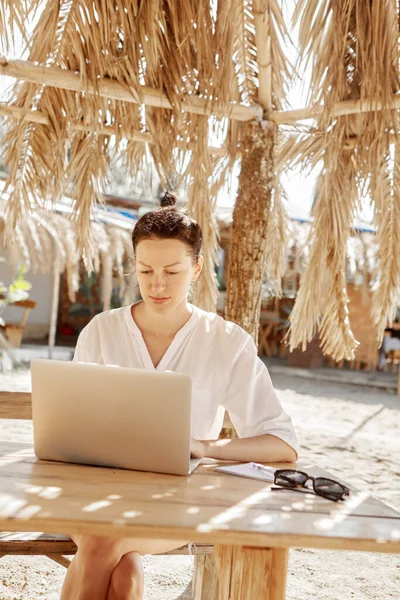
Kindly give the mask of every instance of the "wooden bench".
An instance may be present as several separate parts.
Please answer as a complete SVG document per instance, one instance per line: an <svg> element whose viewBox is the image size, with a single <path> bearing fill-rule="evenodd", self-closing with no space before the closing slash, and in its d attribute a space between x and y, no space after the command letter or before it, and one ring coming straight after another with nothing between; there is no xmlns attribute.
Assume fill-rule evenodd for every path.
<svg viewBox="0 0 400 600"><path fill-rule="evenodd" d="M78 548L69 536L61 534L50 534L26 532L0 532L0 558L9 555L43 555L63 566L67 569L71 560L66 556L73 556ZM194 571L192 585L193 600L214 600L218 593L218 584L213 555L213 545L192 543L162 554L163 555L179 555L194 556ZM31 420L32 416L31 399L31 394L26 392L8 392L0 391L0 419L20 419ZM224 425L229 425L229 421L225 421Z"/></svg>

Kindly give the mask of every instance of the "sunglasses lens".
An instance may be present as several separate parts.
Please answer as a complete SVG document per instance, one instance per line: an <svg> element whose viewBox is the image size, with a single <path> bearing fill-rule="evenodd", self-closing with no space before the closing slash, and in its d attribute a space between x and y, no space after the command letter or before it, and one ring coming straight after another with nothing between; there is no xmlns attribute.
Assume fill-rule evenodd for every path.
<svg viewBox="0 0 400 600"><path fill-rule="evenodd" d="M315 492L329 499L334 500L340 500L345 494L345 488L340 484L332 480L319 477L314 480L314 486Z"/></svg>
<svg viewBox="0 0 400 600"><path fill-rule="evenodd" d="M298 471L292 470L280 470L275 472L275 484L280 485L286 487L295 487L299 485L303 485L307 479L307 475Z"/></svg>

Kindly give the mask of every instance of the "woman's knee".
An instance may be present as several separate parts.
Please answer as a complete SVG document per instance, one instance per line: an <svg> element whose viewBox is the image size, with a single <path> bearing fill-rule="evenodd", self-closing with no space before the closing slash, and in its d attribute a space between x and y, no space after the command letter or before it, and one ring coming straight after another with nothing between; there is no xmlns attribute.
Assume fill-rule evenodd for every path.
<svg viewBox="0 0 400 600"><path fill-rule="evenodd" d="M106 537L90 535L79 536L77 556L81 568L85 570L100 567L112 571L119 562L121 558L120 541L116 539Z"/></svg>
<svg viewBox="0 0 400 600"><path fill-rule="evenodd" d="M144 574L140 555L136 552L128 552L122 556L119 562L112 572L109 591L110 597L121 598L126 598L138 600L142 600L144 589Z"/></svg>

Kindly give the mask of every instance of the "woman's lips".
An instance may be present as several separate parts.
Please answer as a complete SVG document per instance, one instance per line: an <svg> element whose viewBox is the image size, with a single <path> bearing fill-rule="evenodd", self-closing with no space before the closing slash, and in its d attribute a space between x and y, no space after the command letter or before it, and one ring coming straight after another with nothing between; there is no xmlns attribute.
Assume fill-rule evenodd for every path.
<svg viewBox="0 0 400 600"><path fill-rule="evenodd" d="M157 304L161 304L167 302L169 299L169 297L160 298L156 297L154 297L150 296L150 298L153 302Z"/></svg>

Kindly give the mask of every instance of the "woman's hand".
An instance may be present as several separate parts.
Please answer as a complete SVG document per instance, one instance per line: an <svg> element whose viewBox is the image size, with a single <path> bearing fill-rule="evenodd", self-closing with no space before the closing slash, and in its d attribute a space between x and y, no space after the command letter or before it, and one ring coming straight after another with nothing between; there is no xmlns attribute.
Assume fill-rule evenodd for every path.
<svg viewBox="0 0 400 600"><path fill-rule="evenodd" d="M200 459L205 457L206 455L206 444L202 441L191 438L191 457Z"/></svg>

